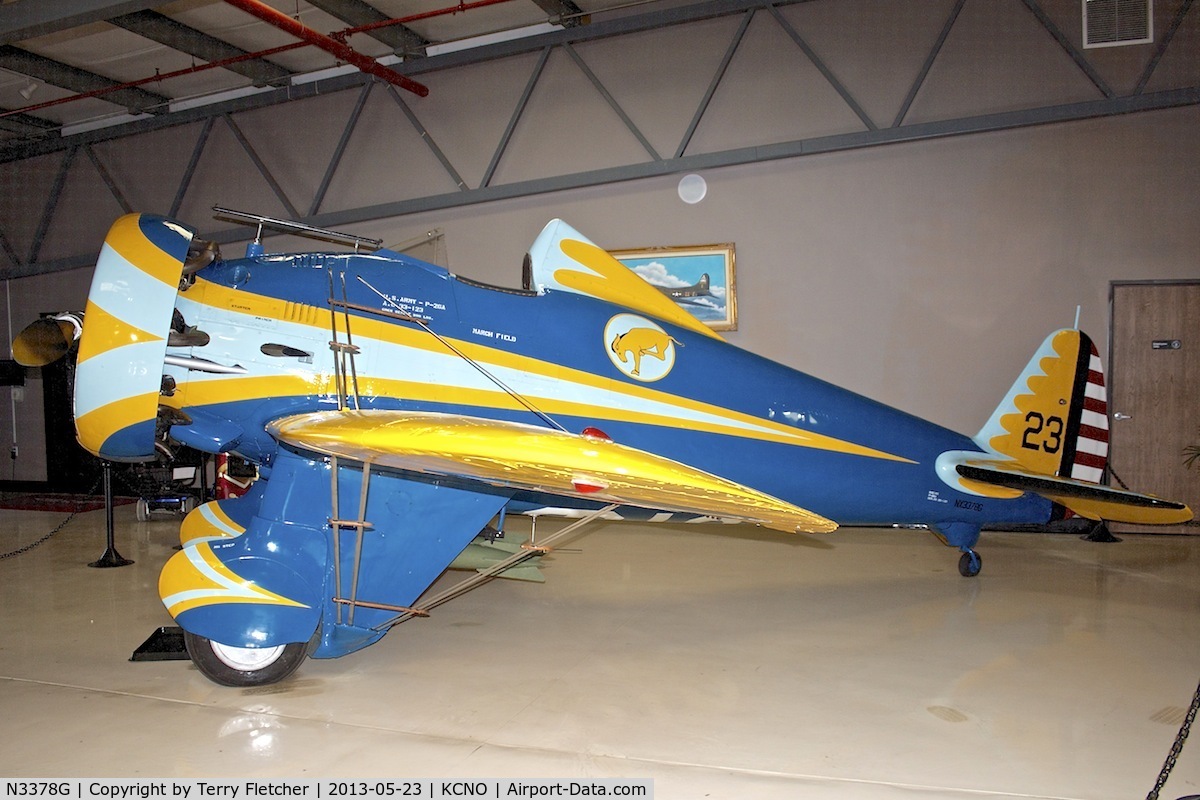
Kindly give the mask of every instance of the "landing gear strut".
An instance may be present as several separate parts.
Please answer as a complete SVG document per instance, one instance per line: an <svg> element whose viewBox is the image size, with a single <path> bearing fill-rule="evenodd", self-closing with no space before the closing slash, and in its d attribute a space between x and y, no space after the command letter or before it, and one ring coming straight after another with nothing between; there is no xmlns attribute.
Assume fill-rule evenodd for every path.
<svg viewBox="0 0 1200 800"><path fill-rule="evenodd" d="M930 525L933 532L940 536L946 544L959 549L962 553L959 563L959 572L964 577L976 577L981 570L982 560L978 553L973 549L979 538L980 526L961 522L952 522Z"/></svg>

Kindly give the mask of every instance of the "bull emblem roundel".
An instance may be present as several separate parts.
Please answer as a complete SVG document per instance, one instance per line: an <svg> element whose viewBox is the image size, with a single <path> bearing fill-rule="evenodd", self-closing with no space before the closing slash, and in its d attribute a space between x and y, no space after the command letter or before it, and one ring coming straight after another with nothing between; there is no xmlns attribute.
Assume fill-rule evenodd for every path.
<svg viewBox="0 0 1200 800"><path fill-rule="evenodd" d="M638 315L623 313L612 317L604 328L604 346L610 361L625 375L641 382L652 382L664 378L674 367L677 347L683 344L672 337L658 324Z"/></svg>

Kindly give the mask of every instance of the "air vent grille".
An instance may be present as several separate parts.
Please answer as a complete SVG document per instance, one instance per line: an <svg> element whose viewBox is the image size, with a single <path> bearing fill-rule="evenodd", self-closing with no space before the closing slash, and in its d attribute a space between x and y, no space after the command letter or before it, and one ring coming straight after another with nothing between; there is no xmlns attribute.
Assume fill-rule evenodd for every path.
<svg viewBox="0 0 1200 800"><path fill-rule="evenodd" d="M1084 48L1108 47L1151 43L1153 39L1153 13L1152 0L1082 0L1083 12Z"/></svg>

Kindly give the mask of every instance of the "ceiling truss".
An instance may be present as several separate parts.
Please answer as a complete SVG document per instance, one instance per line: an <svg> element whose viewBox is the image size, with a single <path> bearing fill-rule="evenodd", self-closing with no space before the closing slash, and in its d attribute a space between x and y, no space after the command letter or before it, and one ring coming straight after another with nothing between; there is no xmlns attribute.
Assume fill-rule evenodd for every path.
<svg viewBox="0 0 1200 800"><path fill-rule="evenodd" d="M143 10L111 18L107 21L131 32L206 62L212 62L235 59L247 55L246 51L151 10ZM255 86L266 86L286 80L292 73L276 64L260 58L231 62L226 68L250 79Z"/></svg>
<svg viewBox="0 0 1200 800"><path fill-rule="evenodd" d="M520 54L536 54L527 80L478 184L470 186L397 89L357 72L322 81L285 87L251 96L60 139L46 139L0 153L0 160L10 161L61 152L62 158L28 253L17 253L9 233L0 229L0 247L14 264L2 277L16 277L90 265L91 253L45 261L38 258L69 171L82 158L90 162L119 206L130 211L128 199L94 153L95 143L169 126L202 122L187 166L177 188L170 213L178 214L215 125L226 127L290 217L319 227L337 227L371 220L655 176L903 142L1200 104L1200 85L1149 93L1144 90L1194 4L1186 0L1172 19L1132 93L1119 96L1043 10L1037 0L1019 0L1097 91L1093 100L931 122L906 123L910 111L969 0L955 0L893 120L874 119L779 9L803 0L712 0L668 10L601 21L470 50L406 61L394 67L401 74L413 76ZM688 148L752 22L759 14L774 21L862 124L862 130L715 152L693 153ZM659 153L614 95L580 55L576 46L589 41L728 16L740 19L685 132L670 156ZM553 52L563 52L646 152L648 159L620 166L496 184L496 174ZM387 92L457 188L453 191L394 202L330 211L322 209L326 196L372 92ZM354 89L359 93L312 198L291 198L237 124L236 114L322 93ZM203 34L163 24L155 12L135 8L119 18L140 26L154 27L178 49L211 47ZM364 19L361 0L323 0L322 5L348 22ZM246 240L244 227L205 234L222 243ZM575 4L545 0L558 13L579 14ZM98 15L120 4L89 0ZM0 67L20 56L0 47ZM266 85L287 76L255 72ZM38 64L49 75L60 67Z"/></svg>

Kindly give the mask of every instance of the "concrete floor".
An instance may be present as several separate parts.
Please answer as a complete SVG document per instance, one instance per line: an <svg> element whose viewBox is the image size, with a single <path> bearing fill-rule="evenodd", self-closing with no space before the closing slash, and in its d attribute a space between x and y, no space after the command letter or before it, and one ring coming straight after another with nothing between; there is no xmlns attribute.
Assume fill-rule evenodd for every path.
<svg viewBox="0 0 1200 800"><path fill-rule="evenodd" d="M1072 535L984 534L982 576L960 578L955 553L924 533L846 529L826 537L785 537L741 527L598 524L549 561L546 585L497 581L439 608L430 619L407 622L367 650L335 661L310 660L286 683L254 690L221 688L207 681L186 662L129 662L130 655L157 626L172 624L155 595L158 571L175 544L177 518L136 523L132 505L116 509L118 549L134 566L103 570L86 567L103 552L104 511L82 514L46 543L0 565L0 777L319 778L333 777L571 779L613 777L653 779L656 798L1139 798L1151 790L1200 677L1200 537L1129 535L1122 544L1096 545ZM34 541L63 520L64 514L0 510L0 554ZM1162 797L1200 793L1200 740L1187 744Z"/></svg>

